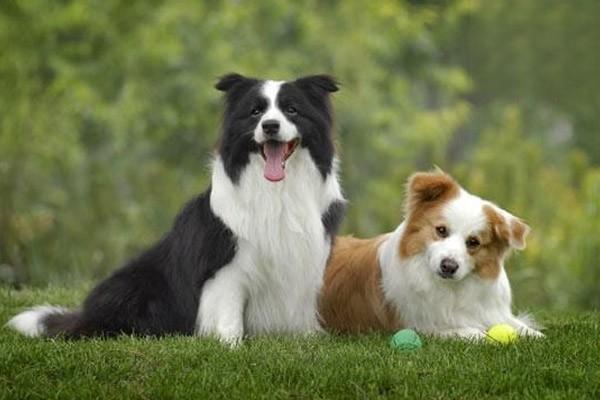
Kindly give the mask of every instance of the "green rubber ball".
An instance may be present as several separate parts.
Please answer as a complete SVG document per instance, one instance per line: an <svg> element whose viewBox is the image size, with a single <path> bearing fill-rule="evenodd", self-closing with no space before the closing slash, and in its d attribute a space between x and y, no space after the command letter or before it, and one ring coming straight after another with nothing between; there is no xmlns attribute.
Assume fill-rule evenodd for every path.
<svg viewBox="0 0 600 400"><path fill-rule="evenodd" d="M422 342L419 336L414 330L410 329L402 329L394 334L391 339L390 343L391 347L397 350L405 351L409 351L416 350L422 347Z"/></svg>

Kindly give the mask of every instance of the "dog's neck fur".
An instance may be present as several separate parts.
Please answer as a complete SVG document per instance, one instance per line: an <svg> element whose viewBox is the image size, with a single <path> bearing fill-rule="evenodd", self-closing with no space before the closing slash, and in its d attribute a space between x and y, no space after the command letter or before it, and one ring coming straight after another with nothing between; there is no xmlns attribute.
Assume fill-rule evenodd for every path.
<svg viewBox="0 0 600 400"><path fill-rule="evenodd" d="M221 158L217 157L213 163L211 201L211 207L214 213L222 219L237 237L253 241L266 250L278 245L282 231L295 232L303 236L314 232L310 232L311 227L306 224L313 224L315 218L320 218L332 201L343 199L337 177L337 162L334 162L333 172L323 179L306 149L298 149L287 162L286 177L283 181L275 183L269 182L263 177L263 159L256 153L250 155L250 162L243 171L239 183L233 183L225 172ZM269 222L273 222L270 226L266 226Z"/></svg>

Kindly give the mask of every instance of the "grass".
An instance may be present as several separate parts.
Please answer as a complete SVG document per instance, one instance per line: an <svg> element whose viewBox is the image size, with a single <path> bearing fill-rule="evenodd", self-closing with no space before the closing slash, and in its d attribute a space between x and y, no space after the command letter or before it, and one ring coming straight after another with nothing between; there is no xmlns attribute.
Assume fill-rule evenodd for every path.
<svg viewBox="0 0 600 400"><path fill-rule="evenodd" d="M558 314L540 313L539 317L546 326L547 339L540 341L523 341L505 347L424 338L425 347L415 352L403 353L389 349L389 335L327 336L307 338L272 337L250 339L240 349L233 351L224 348L214 340L185 337L157 339L123 337L113 340L74 341L27 339L5 328L0 329L0 399L121 398L128 399L191 398L205 399L264 398L320 399L325 398L425 398L429 399L542 398L600 398L600 312ZM4 322L24 307L47 302L55 304L75 305L84 295L84 290L49 289L16 291L0 288L0 321Z"/></svg>

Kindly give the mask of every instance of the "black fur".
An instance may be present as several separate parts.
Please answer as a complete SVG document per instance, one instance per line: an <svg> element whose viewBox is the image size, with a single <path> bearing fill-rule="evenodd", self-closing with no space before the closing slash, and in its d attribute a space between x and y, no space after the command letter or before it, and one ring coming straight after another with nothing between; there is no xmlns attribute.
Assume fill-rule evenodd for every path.
<svg viewBox="0 0 600 400"><path fill-rule="evenodd" d="M94 289L86 299L81 310L70 313L48 315L45 320L47 336L63 335L69 337L101 335L110 336L121 333L147 335L193 334L201 289L205 281L213 276L218 269L230 262L235 253L236 242L232 233L212 212L209 204L210 190L188 203L176 219L171 231L160 241L150 249L118 270Z"/></svg>
<svg viewBox="0 0 600 400"><path fill-rule="evenodd" d="M335 201L330 204L328 209L322 217L322 222L325 229L325 234L332 238L333 238L338 230L341 223L342 222L346 207L346 203L342 201Z"/></svg>
<svg viewBox="0 0 600 400"><path fill-rule="evenodd" d="M298 128L301 139L300 146L307 147L324 180L331 171L334 153L334 148L331 134L333 118L328 94L337 91L338 87L334 79L326 75L314 75L301 78L283 84L277 96L278 107L283 110L292 105L297 110L297 114L285 116ZM235 74L227 74L217 83L216 88L226 92L226 116L223 122L223 134L219 148L226 172L232 181L237 183L241 172L249 161L249 154L261 150L253 138L253 132L262 115L252 115L252 109L264 110L267 106L267 100L262 96L261 89L264 81Z"/></svg>
<svg viewBox="0 0 600 400"><path fill-rule="evenodd" d="M210 187L206 192L189 202L177 217L171 230L154 246L116 271L92 290L80 309L72 312L50 314L43 319L46 337L60 335L73 338L89 336L113 336L121 333L144 335L193 334L195 328L199 302L204 283L233 259L236 251L236 238L230 230L210 209ZM283 84L276 100L281 109L293 105L299 112L289 118L298 128L301 138L301 146L307 147L324 179L331 171L334 152L331 136L332 117L328 94L337 90L336 82L328 76L316 75ZM252 108L266 107L266 101L261 94L261 80L230 74L221 78L215 88L225 92L226 107L222 135L218 150L228 175L233 182L237 182L241 172L248 162L250 153L260 151L253 139L253 131L260 117L252 115ZM333 237L343 215L343 202L334 202L323 216L322 221L327 234Z"/></svg>

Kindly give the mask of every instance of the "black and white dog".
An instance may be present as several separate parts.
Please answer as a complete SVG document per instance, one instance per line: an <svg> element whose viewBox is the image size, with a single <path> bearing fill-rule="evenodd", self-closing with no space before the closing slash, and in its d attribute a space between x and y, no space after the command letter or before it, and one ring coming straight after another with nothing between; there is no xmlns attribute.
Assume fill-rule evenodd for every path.
<svg viewBox="0 0 600 400"><path fill-rule="evenodd" d="M345 202L339 185L332 133L332 115L329 94L338 90L335 80L325 75L310 76L287 82L254 79L231 73L221 78L215 87L225 93L225 107L222 135L212 167L212 182L208 190L187 204L176 219L171 231L151 248L118 270L94 289L79 310L70 311L60 307L40 306L27 310L11 319L8 325L28 336L110 336L122 333L144 335L186 334L213 335L230 344L236 344L246 335L269 333L308 333L320 330L316 301L335 232L342 218Z"/></svg>

